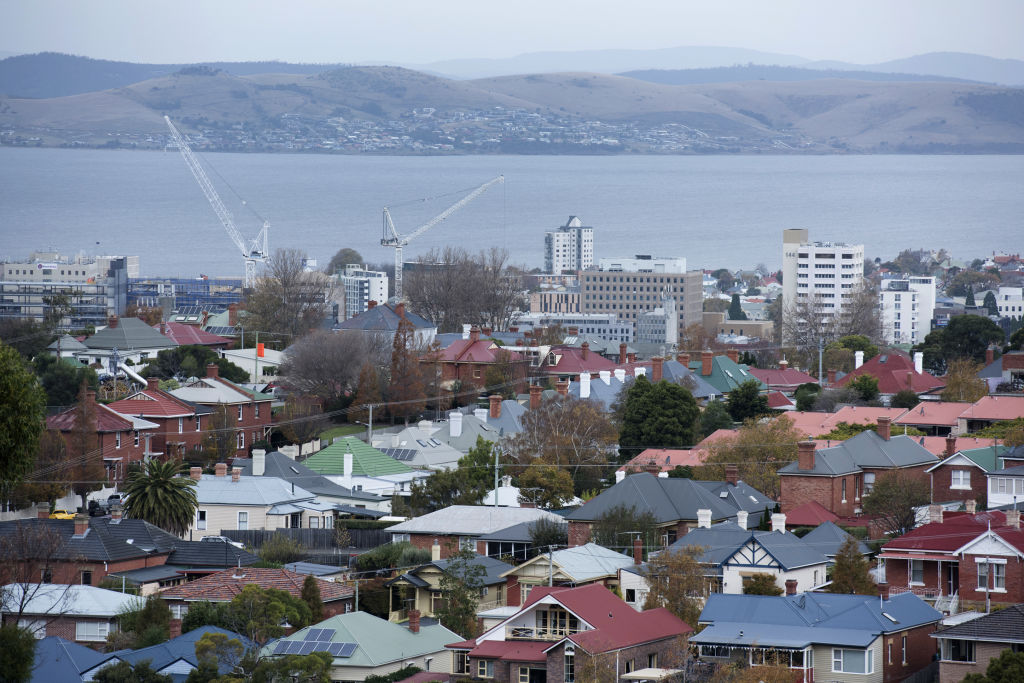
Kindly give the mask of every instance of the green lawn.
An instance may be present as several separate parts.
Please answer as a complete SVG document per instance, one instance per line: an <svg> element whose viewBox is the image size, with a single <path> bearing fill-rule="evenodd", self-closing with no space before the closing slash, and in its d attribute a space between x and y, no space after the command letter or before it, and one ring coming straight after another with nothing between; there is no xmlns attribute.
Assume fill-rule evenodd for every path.
<svg viewBox="0 0 1024 683"><path fill-rule="evenodd" d="M364 433L366 428L361 425L340 425L331 428L323 432L320 437L323 444L330 444L333 439L337 437Z"/></svg>

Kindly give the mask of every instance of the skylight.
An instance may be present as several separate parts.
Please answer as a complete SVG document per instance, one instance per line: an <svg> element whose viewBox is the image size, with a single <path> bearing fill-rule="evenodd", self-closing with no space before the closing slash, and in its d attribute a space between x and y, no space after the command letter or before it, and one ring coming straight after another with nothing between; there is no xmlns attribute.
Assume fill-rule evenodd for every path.
<svg viewBox="0 0 1024 683"><path fill-rule="evenodd" d="M884 616L892 622L898 624L899 622L897 619L888 613L884 612L882 612L883 617Z"/></svg>

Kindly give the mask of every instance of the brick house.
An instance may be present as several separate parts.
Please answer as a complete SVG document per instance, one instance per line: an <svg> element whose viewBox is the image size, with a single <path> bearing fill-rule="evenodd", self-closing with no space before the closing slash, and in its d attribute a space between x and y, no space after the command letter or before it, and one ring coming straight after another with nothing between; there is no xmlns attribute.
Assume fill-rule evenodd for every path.
<svg viewBox="0 0 1024 683"><path fill-rule="evenodd" d="M243 457L248 454L248 448L254 443L266 439L271 429L271 406L274 396L250 390L220 377L218 366L209 363L206 376L170 392L171 395L188 403L207 407L214 411L223 406L228 411L232 427L236 429L237 457ZM215 415L211 415L209 419L213 420Z"/></svg>
<svg viewBox="0 0 1024 683"><path fill-rule="evenodd" d="M1024 533L1020 528L1020 512L1012 510L976 513L973 501L967 501L967 512L944 512L940 505L932 505L929 510L930 522L886 543L879 557L884 563L884 583L879 586L889 596L910 591L935 602L938 609L951 612L970 606L985 608L986 602L994 606L1024 602Z"/></svg>
<svg viewBox="0 0 1024 683"><path fill-rule="evenodd" d="M540 586L533 590L521 609L474 639L448 644L454 658L452 670L455 676L509 682L573 681L589 667L614 671L616 680L620 675L649 668L682 666L687 655L686 640L693 629L664 608L637 612L599 583L575 588Z"/></svg>
<svg viewBox="0 0 1024 683"><path fill-rule="evenodd" d="M212 423L209 416L213 412L209 407L192 404L160 389L158 378L148 378L146 387L135 394L110 404L110 408L124 415L142 418L158 425L149 444L150 452L169 456L180 457L190 450L200 448L204 434L203 430L209 428Z"/></svg>
<svg viewBox="0 0 1024 683"><path fill-rule="evenodd" d="M779 469L781 510L784 514L812 500L840 517L849 517L860 512L862 498L870 493L877 477L891 471L907 472L928 481L927 468L937 463L939 459L925 448L913 437L890 435L890 417L878 417L878 431L865 431L834 446L818 450L814 441L803 441L798 444L798 460Z"/></svg>
<svg viewBox="0 0 1024 683"><path fill-rule="evenodd" d="M965 622L941 629L930 635L939 642L939 683L954 683L961 680L968 674L984 675L991 660L999 657L1004 650L1011 649L1016 652L1024 651L1024 605L1015 605Z"/></svg>
<svg viewBox="0 0 1024 683"><path fill-rule="evenodd" d="M124 612L142 607L145 599L137 596L87 585L70 585L46 583L38 584L15 583L0 587L0 591L5 596L2 615L4 625L15 624L31 631L37 640L49 636L57 636L82 645L99 649L106 645L107 634L117 630L117 617Z"/></svg>
<svg viewBox="0 0 1024 683"><path fill-rule="evenodd" d="M457 339L438 354L431 354L421 357L420 362L426 366L439 366L441 383L444 388L452 388L457 382L466 389L472 386L483 387L488 369L498 367L508 370L516 383L515 390L519 394L526 390L526 382L530 366L529 359L516 351L506 350L490 339L481 339L481 330L474 326L470 330L468 339ZM485 335L490 330L485 328Z"/></svg>
<svg viewBox="0 0 1024 683"><path fill-rule="evenodd" d="M401 574L383 584L389 589L389 620L393 622L403 621L409 617L410 610L417 610L423 617L434 618L444 599L440 584L441 578L447 569L448 561L438 558ZM478 612L508 605L506 587L509 582L505 577L506 572L514 569L511 565L492 557L478 555L468 564L483 570L480 577L481 587L477 605Z"/></svg>
<svg viewBox="0 0 1024 683"><path fill-rule="evenodd" d="M945 387L945 381L923 371L922 363L923 356L916 354L913 360L906 352L889 349L875 356L838 380L835 385L842 387L847 385L863 375L875 377L878 381L878 388L881 396L890 397L905 389L909 389L918 394L937 392Z"/></svg>
<svg viewBox="0 0 1024 683"><path fill-rule="evenodd" d="M959 434L958 427L958 418L971 404L959 402L931 401L924 401L896 418L893 422L895 427L904 426L912 427L922 431L929 436L946 436Z"/></svg>
<svg viewBox="0 0 1024 683"><path fill-rule="evenodd" d="M778 662L794 670L794 680L809 683L814 681L861 680L887 683L906 680L930 665L937 648L930 636L942 615L915 595L903 594L885 600L872 596L820 593L798 593L792 595L774 596L714 594L709 597L698 621L707 627L691 638L705 661L726 663L738 659L754 667Z"/></svg>
<svg viewBox="0 0 1024 683"><path fill-rule="evenodd" d="M560 550L538 555L515 567L510 567L503 575L508 581L507 592L509 605L520 605L529 598L530 593L538 587L551 584L558 586L580 586L598 583L609 588L617 588L620 569L637 564L634 558L592 543Z"/></svg>
<svg viewBox="0 0 1024 683"><path fill-rule="evenodd" d="M988 493L988 482L986 475L1001 468L1001 455L1008 450L1005 446L992 445L987 447L956 450L957 437L947 437L947 448L941 461L926 470L931 478L931 503L974 500L982 508L987 507Z"/></svg>

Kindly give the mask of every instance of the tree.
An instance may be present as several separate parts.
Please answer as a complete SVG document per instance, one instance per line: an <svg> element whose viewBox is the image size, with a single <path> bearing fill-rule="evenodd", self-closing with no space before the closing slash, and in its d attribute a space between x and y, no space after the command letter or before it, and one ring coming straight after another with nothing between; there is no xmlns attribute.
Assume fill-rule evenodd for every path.
<svg viewBox="0 0 1024 683"><path fill-rule="evenodd" d="M162 307L155 307L141 306L136 303L128 305L125 310L124 317L129 318L137 318L142 320L151 326L157 325L164 320Z"/></svg>
<svg viewBox="0 0 1024 683"><path fill-rule="evenodd" d="M536 466L528 467L517 477L516 484L520 490L520 500L528 501L542 509L555 509L565 507L574 497L574 483L571 475L567 470L540 464Z"/></svg>
<svg viewBox="0 0 1024 683"><path fill-rule="evenodd" d="M299 340L289 348L286 360L279 369L279 373L289 388L300 395L319 399L329 410L341 405L344 397L357 389L357 383L361 367L368 364L372 367L382 366L385 360L380 339L354 331L331 332L319 330Z"/></svg>
<svg viewBox="0 0 1024 683"><path fill-rule="evenodd" d="M55 335L41 323L28 318L5 318L0 320L0 342L12 348L26 360L31 360L46 350L47 345L51 343Z"/></svg>
<svg viewBox="0 0 1024 683"><path fill-rule="evenodd" d="M48 354L41 354L34 357L33 364L35 373L46 394L46 401L48 406L69 406L73 404L77 393L83 381L87 383L90 389L95 391L98 387L98 378L95 370L87 366L73 366L64 360Z"/></svg>
<svg viewBox="0 0 1024 683"><path fill-rule="evenodd" d="M662 545L662 541L656 520L650 511L641 512L635 507L622 504L608 509L591 526L591 542L606 548L629 552L634 538L639 536L644 548L653 548Z"/></svg>
<svg viewBox="0 0 1024 683"><path fill-rule="evenodd" d="M179 378L183 381L191 377L205 377L207 365L217 365L219 376L236 383L249 382L249 372L222 357L208 347L200 345L184 345L158 352L156 358L151 360L141 372L144 377L153 377L169 379Z"/></svg>
<svg viewBox="0 0 1024 683"><path fill-rule="evenodd" d="M977 306L974 295L973 288L968 286L967 293L965 300L965 307L975 307Z"/></svg>
<svg viewBox="0 0 1024 683"><path fill-rule="evenodd" d="M708 591L705 576L705 571L699 561L707 549L699 546L685 546L681 548L669 547L648 560L644 572L650 588L643 609L665 607L688 625L697 623L704 599Z"/></svg>
<svg viewBox="0 0 1024 683"><path fill-rule="evenodd" d="M254 584L247 584L227 605L225 612L226 622L231 624L230 629L262 645L269 639L280 637L286 632L282 624L287 623L296 629L302 628L310 623L310 611L305 602L284 591L273 589L264 589Z"/></svg>
<svg viewBox="0 0 1024 683"><path fill-rule="evenodd" d="M946 385L940 395L942 401L955 401L973 403L988 395L988 385L983 378L978 377L978 373L982 370L981 364L966 358L954 359L949 363L946 378Z"/></svg>
<svg viewBox="0 0 1024 683"><path fill-rule="evenodd" d="M950 297L962 296L966 296L975 289L982 290L991 289L999 285L999 277L989 272L981 272L974 270L960 270L954 274L947 284L946 292Z"/></svg>
<svg viewBox="0 0 1024 683"><path fill-rule="evenodd" d="M834 428L830 432L819 435L815 437L819 440L840 441L844 441L853 437L865 431L877 431L877 423L852 423L840 422L832 427ZM902 427L900 432L893 431L893 435L924 436L925 433L913 427Z"/></svg>
<svg viewBox="0 0 1024 683"><path fill-rule="evenodd" d="M89 390L87 384L82 382L74 410L73 427L65 439L69 458L67 477L72 483L72 491L81 498L82 503L81 510L86 510L87 505L86 498L89 492L100 489L107 479L97 432L97 406L94 393Z"/></svg>
<svg viewBox="0 0 1024 683"><path fill-rule="evenodd" d="M322 273L307 271L305 267L305 254L298 250L291 249L279 250L275 252L252 291L248 294L245 307L248 315L241 320L245 330L253 330L282 336L288 341L304 336L319 325L327 313L328 303L332 300L335 280Z"/></svg>
<svg viewBox="0 0 1024 683"><path fill-rule="evenodd" d="M479 632L476 614L485 574L484 566L477 561L478 557L472 550L464 549L448 558L446 565L439 579L439 588L442 598L441 606L434 612L441 624L466 639L476 637Z"/></svg>
<svg viewBox="0 0 1024 683"><path fill-rule="evenodd" d="M293 395L288 397L276 419L284 436L294 444L304 444L316 438L327 428L329 423L328 418L323 416L323 410L318 400Z"/></svg>
<svg viewBox="0 0 1024 683"><path fill-rule="evenodd" d="M846 349L854 352L858 351L862 351L866 360L875 357L879 352L879 347L873 343L868 336L861 334L848 334L841 337L828 346L831 348L837 348Z"/></svg>
<svg viewBox="0 0 1024 683"><path fill-rule="evenodd" d="M165 642L170 638L169 629L171 614L170 609L166 602L157 595L150 595L140 608L123 611L117 617L118 629L108 635L108 651L143 648Z"/></svg>
<svg viewBox="0 0 1024 683"><path fill-rule="evenodd" d="M903 389L893 396L890 402L890 406L896 408L912 409L918 405L920 401L919 397L913 390L907 389Z"/></svg>
<svg viewBox="0 0 1024 683"><path fill-rule="evenodd" d="M329 275L335 275L347 265L354 264L360 265L364 263L363 257L356 250L349 248L341 248L336 252L327 265L324 272Z"/></svg>
<svg viewBox="0 0 1024 683"><path fill-rule="evenodd" d="M821 391L821 385L809 382L800 385L795 391L794 396L796 399L796 409L799 411L812 411L814 407L814 403Z"/></svg>
<svg viewBox="0 0 1024 683"><path fill-rule="evenodd" d="M173 679L170 675L162 675L151 668L149 660L145 660L133 664L124 660L119 660L115 663L105 666L96 672L92 680L98 683L172 683Z"/></svg>
<svg viewBox="0 0 1024 683"><path fill-rule="evenodd" d="M225 674L238 673L245 654L245 647L238 638L230 638L222 633L210 632L202 635L196 642L194 649L199 665L189 675L185 683L211 683L220 677L222 670Z"/></svg>
<svg viewBox="0 0 1024 683"><path fill-rule="evenodd" d="M46 400L45 392L15 349L0 342L0 452L3 456L0 466L0 493L6 502L14 487L32 471L40 438L43 432Z"/></svg>
<svg viewBox="0 0 1024 683"><path fill-rule="evenodd" d="M24 481L15 489L14 499L19 508L34 502L52 501L65 495L70 483L67 478L67 446L63 437L59 431L48 429L43 432L39 442L35 463L36 471L40 473L37 480L31 478Z"/></svg>
<svg viewBox="0 0 1024 683"><path fill-rule="evenodd" d="M794 428L792 420L783 416L763 423L747 420L737 431L735 435L714 441L707 448L708 453L703 465L696 470L697 479L724 480L726 464L737 464L740 479L772 499L778 499L780 489L777 469L797 459L797 442L803 440L803 434Z"/></svg>
<svg viewBox="0 0 1024 683"><path fill-rule="evenodd" d="M626 457L633 457L646 448L677 448L693 445L695 438L695 425L700 413L695 400L689 390L663 380L653 385L641 374L628 389L624 406L623 420L619 437L620 454Z"/></svg>
<svg viewBox="0 0 1024 683"><path fill-rule="evenodd" d="M936 329L929 333L921 344L912 349L924 352L924 362L929 371L944 374L947 364L958 358L967 358L979 363L984 362L986 350L990 344L1002 344L1005 334L999 326L986 317L974 315L962 315L953 317L945 328Z"/></svg>
<svg viewBox="0 0 1024 683"><path fill-rule="evenodd" d="M185 465L179 461L168 461L148 460L143 469L129 474L125 491L128 495L124 511L124 517L142 519L180 538L191 526L198 506L195 488L197 483L189 477L177 476L184 471Z"/></svg>
<svg viewBox="0 0 1024 683"><path fill-rule="evenodd" d="M248 680L254 683L330 683L331 679L330 675L333 658L328 652L314 652L308 655L286 655L282 657L266 657L259 660ZM241 679L236 679L241 683Z"/></svg>
<svg viewBox="0 0 1024 683"><path fill-rule="evenodd" d="M733 420L724 402L717 400L707 403L702 412L700 418L700 432L705 438L719 429L731 429L733 425Z"/></svg>
<svg viewBox="0 0 1024 683"><path fill-rule="evenodd" d="M983 307L986 308L990 316L999 316L998 306L995 294L991 290L986 292L983 302Z"/></svg>
<svg viewBox="0 0 1024 683"><path fill-rule="evenodd" d="M32 601L43 596L49 604L48 615L49 619L57 619L68 609L69 588L59 593L55 589L45 588L49 584L40 582L40 578L54 575L60 567L75 563L83 558L67 549L64 539L51 525L33 520L21 520L13 523L13 527L0 537L0 611L16 625Z"/></svg>
<svg viewBox="0 0 1024 683"><path fill-rule="evenodd" d="M389 411L392 416L404 418L406 425L410 418L422 411L426 403L425 389L418 356L415 348L414 326L404 315L399 322L393 342L390 370L390 383L388 389Z"/></svg>
<svg viewBox="0 0 1024 683"><path fill-rule="evenodd" d="M730 391L726 401L726 406L730 415L735 422L741 422L748 419L755 418L768 412L768 406L767 397L761 393L761 383L755 379L749 379Z"/></svg>
<svg viewBox="0 0 1024 683"><path fill-rule="evenodd" d="M1008 350L1019 350L1024 349L1024 327L1017 330L1010 336Z"/></svg>
<svg viewBox="0 0 1024 683"><path fill-rule="evenodd" d="M1024 680L1024 652L1016 652L1008 648L1002 651L999 657L990 660L984 675L976 673L969 673L962 679L962 683L1013 683Z"/></svg>
<svg viewBox="0 0 1024 683"><path fill-rule="evenodd" d="M861 374L851 381L848 386L857 392L861 400L867 402L873 401L879 397L879 390L878 379L868 374Z"/></svg>
<svg viewBox="0 0 1024 683"><path fill-rule="evenodd" d="M864 512L875 517L875 521L886 533L894 536L902 534L914 527L916 519L914 508L930 502L930 488L927 482L909 473L898 470L894 470L879 476L869 494L864 497L862 505Z"/></svg>
<svg viewBox="0 0 1024 683"><path fill-rule="evenodd" d="M352 409L348 416L351 422L367 422L369 418L369 409L363 406L380 404L382 400L380 373L373 364L368 361L363 363L359 373L356 389L355 396L352 402Z"/></svg>
<svg viewBox="0 0 1024 683"><path fill-rule="evenodd" d="M33 679L33 668L37 638L32 632L19 626L15 622L4 624L0 629L0 671L5 682L14 683L26 683Z"/></svg>
<svg viewBox="0 0 1024 683"><path fill-rule="evenodd" d="M207 625L228 629L229 627L226 615L226 603L217 603L203 600L190 603L189 608L182 620L182 633L186 633L197 628Z"/></svg>
<svg viewBox="0 0 1024 683"><path fill-rule="evenodd" d="M237 419L232 413L230 406L223 404L215 407L206 421L207 425L202 438L202 454L209 463L225 462L238 451L237 428Z"/></svg>
<svg viewBox="0 0 1024 683"><path fill-rule="evenodd" d="M493 444L479 436L476 443L466 455L459 459L457 468L453 470L443 470L433 473L429 478L412 484L408 503L414 515L421 515L454 505L478 505L493 485Z"/></svg>
<svg viewBox="0 0 1024 683"><path fill-rule="evenodd" d="M860 551L859 543L855 537L849 536L840 548L836 556L832 576L832 581L827 590L833 593L844 593L866 595L874 595L877 591L877 587L870 575L870 564Z"/></svg>
<svg viewBox="0 0 1024 683"><path fill-rule="evenodd" d="M782 594L783 590L777 584L775 575L768 573L756 573L742 578L743 594L759 595L778 596Z"/></svg>
<svg viewBox="0 0 1024 683"><path fill-rule="evenodd" d="M1024 416L1010 420L997 422L986 427L976 432L971 435L981 438L992 438L1001 439L1003 444L1008 447L1012 447L1024 444Z"/></svg>
<svg viewBox="0 0 1024 683"><path fill-rule="evenodd" d="M529 524L528 529L530 537L530 546L534 554L543 548L551 546L558 547L566 547L568 543L568 525L563 522L555 521L545 517L537 520Z"/></svg>
<svg viewBox="0 0 1024 683"><path fill-rule="evenodd" d="M305 557L309 554L301 542L283 532L274 534L263 543L259 550L260 559L266 563L280 565L298 561Z"/></svg>
<svg viewBox="0 0 1024 683"><path fill-rule="evenodd" d="M374 572L382 570L390 570L395 567L407 567L419 565L431 561L431 550L417 548L407 541L393 543L386 543L356 557L356 568L362 572Z"/></svg>
<svg viewBox="0 0 1024 683"><path fill-rule="evenodd" d="M728 320L744 321L748 319L748 317L742 309L738 293L734 293L732 296L731 302L728 309L727 316Z"/></svg>
<svg viewBox="0 0 1024 683"><path fill-rule="evenodd" d="M303 585L301 593L302 600L307 604L310 610L310 617L311 623L317 623L322 620L323 608L323 603L317 579L311 574L306 576Z"/></svg>

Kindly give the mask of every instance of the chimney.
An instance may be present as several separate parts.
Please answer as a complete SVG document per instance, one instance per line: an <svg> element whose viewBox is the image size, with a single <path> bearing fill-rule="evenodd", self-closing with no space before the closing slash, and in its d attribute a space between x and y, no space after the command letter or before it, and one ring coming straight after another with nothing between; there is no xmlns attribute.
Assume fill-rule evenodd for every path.
<svg viewBox="0 0 1024 683"><path fill-rule="evenodd" d="M965 509L967 513L972 515L977 513L977 501L974 499L969 499L965 501Z"/></svg>
<svg viewBox="0 0 1024 683"><path fill-rule="evenodd" d="M263 476L265 472L266 451L262 449L253 449L252 454L252 474L255 476Z"/></svg>
<svg viewBox="0 0 1024 683"><path fill-rule="evenodd" d="M488 409L481 408L477 408L473 410L473 416L485 423L487 422L489 411Z"/></svg>
<svg viewBox="0 0 1024 683"><path fill-rule="evenodd" d="M711 524L711 518L712 514L711 509L697 509L697 518L698 528L710 528Z"/></svg>
<svg viewBox="0 0 1024 683"><path fill-rule="evenodd" d="M616 368L613 372L615 378L620 382L624 382L626 375L625 369L621 368Z"/></svg>
<svg viewBox="0 0 1024 683"><path fill-rule="evenodd" d="M485 327L481 327L481 332L482 336L486 337L490 337L492 334L493 330L492 328L488 326L483 326Z"/></svg>
<svg viewBox="0 0 1024 683"><path fill-rule="evenodd" d="M779 363L779 369L783 371L787 370L788 368L788 362L786 359L782 359Z"/></svg>
<svg viewBox="0 0 1024 683"><path fill-rule="evenodd" d="M96 403L96 392L91 389L87 389L85 393L85 398L87 403Z"/></svg>
<svg viewBox="0 0 1024 683"><path fill-rule="evenodd" d="M441 559L441 547L438 539L434 537L431 549L431 555L432 561L437 561Z"/></svg>
<svg viewBox="0 0 1024 683"><path fill-rule="evenodd" d="M725 466L725 478L726 482L734 486L738 483L738 466L734 464L730 464Z"/></svg>
<svg viewBox="0 0 1024 683"><path fill-rule="evenodd" d="M494 394L489 396L489 417L492 419L498 419L501 415L501 408L502 396L500 395Z"/></svg>
<svg viewBox="0 0 1024 683"><path fill-rule="evenodd" d="M661 472L661 467L653 458L646 463L644 467L644 471L653 475L658 476Z"/></svg>
<svg viewBox="0 0 1024 683"><path fill-rule="evenodd" d="M864 352L859 350L855 352L855 369L859 368L863 365L864 361Z"/></svg>
<svg viewBox="0 0 1024 683"><path fill-rule="evenodd" d="M590 397L591 389L591 378L589 373L585 372L580 374L579 379L579 395L581 399L586 399Z"/></svg>
<svg viewBox="0 0 1024 683"><path fill-rule="evenodd" d="M615 473L615 483L618 483L624 480L627 473L621 470L617 470ZM47 512L48 515L48 509Z"/></svg>
<svg viewBox="0 0 1024 683"><path fill-rule="evenodd" d="M787 579L785 583L785 591L787 596L791 596L796 595L797 591L797 585L798 583L796 579Z"/></svg>
<svg viewBox="0 0 1024 683"><path fill-rule="evenodd" d="M635 363L637 359L636 354L635 352L631 352L627 353L627 362L630 363Z"/></svg>
<svg viewBox="0 0 1024 683"><path fill-rule="evenodd" d="M89 515L79 513L74 516L74 536L81 537L85 535L89 528Z"/></svg>
<svg viewBox="0 0 1024 683"><path fill-rule="evenodd" d="M369 300L367 304L367 311L372 310L376 307L377 303L375 300Z"/></svg>
<svg viewBox="0 0 1024 683"><path fill-rule="evenodd" d="M651 379L652 383L659 383L662 379L663 365L664 359L660 357L652 357L652 375Z"/></svg>
<svg viewBox="0 0 1024 683"><path fill-rule="evenodd" d="M119 319L116 314L108 317L108 327L112 329L117 328L119 323Z"/></svg>
<svg viewBox="0 0 1024 683"><path fill-rule="evenodd" d="M567 396L568 390L568 380L564 378L559 378L556 382L556 389L557 393L563 396Z"/></svg>
<svg viewBox="0 0 1024 683"><path fill-rule="evenodd" d="M915 372L918 374L923 374L923 352L919 352L915 352L913 357L914 363ZM990 352L991 351L986 351L986 358Z"/></svg>
<svg viewBox="0 0 1024 683"><path fill-rule="evenodd" d="M197 482L201 480L202 472L202 467L190 467L189 473L190 479L191 479Z"/></svg>
<svg viewBox="0 0 1024 683"><path fill-rule="evenodd" d="M638 565L642 564L643 560L642 545L642 539L638 536L633 539L633 554L634 564Z"/></svg>
<svg viewBox="0 0 1024 683"><path fill-rule="evenodd" d="M352 488L353 460L353 453L344 453L343 458L343 486L350 489Z"/></svg>
<svg viewBox="0 0 1024 683"><path fill-rule="evenodd" d="M836 369L827 369L827 377L826 381L828 386L834 386L836 382L836 376L837 372Z"/></svg>
<svg viewBox="0 0 1024 683"><path fill-rule="evenodd" d="M50 512L50 508L48 503L39 503L36 505L37 517L39 519L48 519Z"/></svg>
<svg viewBox="0 0 1024 683"><path fill-rule="evenodd" d="M701 372L702 376L710 376L712 373L713 357L713 353L709 351L704 351L701 355Z"/></svg>
<svg viewBox="0 0 1024 683"><path fill-rule="evenodd" d="M233 467L232 469L231 478L232 482L237 483L240 479L242 468L240 467Z"/></svg>
<svg viewBox="0 0 1024 683"><path fill-rule="evenodd" d="M462 431L462 425L463 413L456 411L449 413L449 435L454 438L461 437Z"/></svg>
<svg viewBox="0 0 1024 683"><path fill-rule="evenodd" d="M469 340L471 344L479 341L480 337L480 331L478 327L472 326L470 330Z"/></svg>
<svg viewBox="0 0 1024 683"><path fill-rule="evenodd" d="M928 506L928 515L929 523L942 524L943 522L943 514L944 510L942 505L933 504Z"/></svg>
<svg viewBox="0 0 1024 683"><path fill-rule="evenodd" d="M400 318L405 318L405 302L398 302L394 307L394 311L396 315Z"/></svg>
<svg viewBox="0 0 1024 683"><path fill-rule="evenodd" d="M533 347L539 347L539 339L537 338L531 338L530 341L530 346Z"/></svg>
<svg viewBox="0 0 1024 683"><path fill-rule="evenodd" d="M890 439L891 433L891 418L887 416L880 416L877 420L878 425L877 430L878 435L887 441Z"/></svg>
<svg viewBox="0 0 1024 683"><path fill-rule="evenodd" d="M726 353L727 357L734 362L738 363L739 357L739 353L737 349L729 348Z"/></svg>
<svg viewBox="0 0 1024 683"><path fill-rule="evenodd" d="M627 343L620 343L619 348L618 364L625 364L627 361Z"/></svg>
<svg viewBox="0 0 1024 683"><path fill-rule="evenodd" d="M568 329L568 334L571 336L578 336L579 334L579 328L576 326L570 326Z"/></svg>
<svg viewBox="0 0 1024 683"><path fill-rule="evenodd" d="M642 375L645 376L647 375L645 367L640 366L636 366L633 368L634 372L634 377L638 377Z"/></svg>
<svg viewBox="0 0 1024 683"><path fill-rule="evenodd" d="M600 370L598 374L600 381L604 383L606 386L610 385L611 376L611 372L607 370Z"/></svg>
<svg viewBox="0 0 1024 683"><path fill-rule="evenodd" d="M948 458L955 454L956 450L957 438L956 436L951 435L946 437L945 444L945 448L944 457Z"/></svg>
<svg viewBox="0 0 1024 683"><path fill-rule="evenodd" d="M529 392L530 399L529 404L530 410L537 410L541 405L542 386L534 384L536 385L530 385Z"/></svg>
<svg viewBox="0 0 1024 683"><path fill-rule="evenodd" d="M512 325L514 326L510 326L508 331L513 334L518 334L519 330L518 326Z"/></svg>
<svg viewBox="0 0 1024 683"><path fill-rule="evenodd" d="M227 470L227 463L216 463L215 468L215 476L222 477L226 476Z"/></svg>
<svg viewBox="0 0 1024 683"><path fill-rule="evenodd" d="M747 528L749 513L745 511L741 510L737 512L737 525L742 529L746 530Z"/></svg>
<svg viewBox="0 0 1024 683"><path fill-rule="evenodd" d="M238 309L239 307L237 303L233 303L228 306L228 325L232 327L236 326L238 322Z"/></svg>
<svg viewBox="0 0 1024 683"><path fill-rule="evenodd" d="M160 324L160 334L166 336L167 332L167 327L166 322L161 321Z"/></svg>
<svg viewBox="0 0 1024 683"><path fill-rule="evenodd" d="M117 523L122 519L122 506L119 504L113 504L110 509L111 517L111 521Z"/></svg>
<svg viewBox="0 0 1024 683"><path fill-rule="evenodd" d="M677 361L683 365L684 367L689 368L690 358L690 353L681 353L677 355Z"/></svg>
<svg viewBox="0 0 1024 683"><path fill-rule="evenodd" d="M215 379L219 377L219 369L217 365L213 363L211 363L206 366L206 377Z"/></svg>
<svg viewBox="0 0 1024 683"><path fill-rule="evenodd" d="M994 362L994 349L990 346L986 348L985 355L985 362L986 366L987 366ZM916 364L916 357L915 359L915 366Z"/></svg>
<svg viewBox="0 0 1024 683"><path fill-rule="evenodd" d="M773 513L771 516L771 521L772 531L775 532L786 533L786 515L783 513Z"/></svg>
<svg viewBox="0 0 1024 683"><path fill-rule="evenodd" d="M159 378L155 378L151 377L152 378L147 378L147 390L155 391L159 389Z"/></svg>
<svg viewBox="0 0 1024 683"><path fill-rule="evenodd" d="M816 445L814 441L802 441L798 443L798 469L807 471L815 469L815 453Z"/></svg>
<svg viewBox="0 0 1024 683"><path fill-rule="evenodd" d="M582 354L582 358L585 362L588 358L589 352L589 343L585 341L581 344Z"/></svg>
<svg viewBox="0 0 1024 683"><path fill-rule="evenodd" d="M411 633L418 634L420 630L420 614L419 610L413 609L408 611L408 628Z"/></svg>
<svg viewBox="0 0 1024 683"><path fill-rule="evenodd" d="M1020 518L1021 514L1019 510L1015 509L1010 509L1005 512L1006 525L1015 529L1020 529ZM77 524L77 516L76 518L76 526Z"/></svg>

